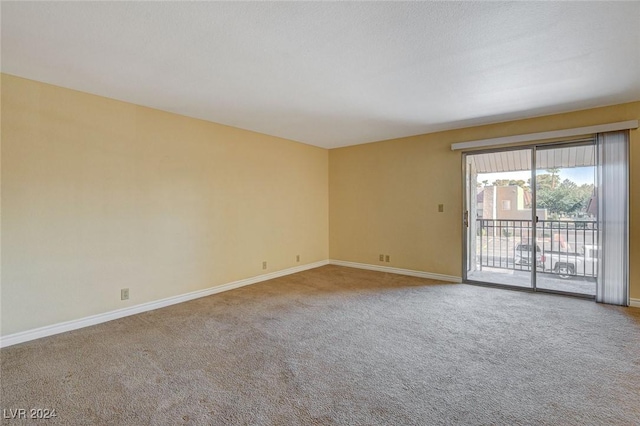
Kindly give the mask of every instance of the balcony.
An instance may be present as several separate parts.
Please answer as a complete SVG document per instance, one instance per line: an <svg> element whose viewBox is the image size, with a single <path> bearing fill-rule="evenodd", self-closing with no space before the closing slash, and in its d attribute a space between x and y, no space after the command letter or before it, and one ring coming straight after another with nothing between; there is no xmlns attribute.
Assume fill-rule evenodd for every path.
<svg viewBox="0 0 640 426"><path fill-rule="evenodd" d="M530 271L534 262L538 273L554 275L561 279L583 278L593 280L598 276L598 222L590 220L539 220L536 227L535 262L533 238L532 220L477 219L475 226L476 237L475 270L481 271L485 268L521 271Z"/></svg>

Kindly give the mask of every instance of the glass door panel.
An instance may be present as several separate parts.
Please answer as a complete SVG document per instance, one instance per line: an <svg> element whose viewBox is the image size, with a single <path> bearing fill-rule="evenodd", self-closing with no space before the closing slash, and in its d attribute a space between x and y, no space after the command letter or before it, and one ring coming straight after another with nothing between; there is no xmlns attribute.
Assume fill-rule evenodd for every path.
<svg viewBox="0 0 640 426"><path fill-rule="evenodd" d="M465 197L466 201L465 214L465 280L519 287L532 288L532 279L534 260L534 238L532 224L532 206L533 200L531 188L533 148L465 155Z"/></svg>
<svg viewBox="0 0 640 426"><path fill-rule="evenodd" d="M536 239L540 252L535 283L537 289L588 295L595 295L596 286L598 245L597 238L597 202L595 194L595 147L593 143L540 147L536 148L536 189L535 193L537 222L536 229Z"/></svg>

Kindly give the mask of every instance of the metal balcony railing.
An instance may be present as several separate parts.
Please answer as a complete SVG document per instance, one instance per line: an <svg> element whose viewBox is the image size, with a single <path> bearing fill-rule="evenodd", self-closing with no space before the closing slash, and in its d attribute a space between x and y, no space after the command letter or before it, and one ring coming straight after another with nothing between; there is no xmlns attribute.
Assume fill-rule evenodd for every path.
<svg viewBox="0 0 640 426"><path fill-rule="evenodd" d="M535 264L538 271L559 275L564 279L572 276L597 277L598 230L596 221L568 220L539 220L537 224L536 233ZM476 261L480 268L486 267L530 271L534 261L532 220L476 219Z"/></svg>

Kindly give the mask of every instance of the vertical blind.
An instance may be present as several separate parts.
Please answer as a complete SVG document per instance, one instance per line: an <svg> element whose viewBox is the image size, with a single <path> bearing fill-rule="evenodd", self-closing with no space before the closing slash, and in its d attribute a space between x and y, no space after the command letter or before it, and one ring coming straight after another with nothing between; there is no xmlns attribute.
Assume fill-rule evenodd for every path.
<svg viewBox="0 0 640 426"><path fill-rule="evenodd" d="M628 270L628 246L629 178L628 161L629 137L628 130L598 134L596 146L598 171L598 181L597 190L599 230L598 235L599 246L598 255L598 263L599 271L597 279L596 298L597 302L627 306L629 301L628 286L629 275Z"/></svg>

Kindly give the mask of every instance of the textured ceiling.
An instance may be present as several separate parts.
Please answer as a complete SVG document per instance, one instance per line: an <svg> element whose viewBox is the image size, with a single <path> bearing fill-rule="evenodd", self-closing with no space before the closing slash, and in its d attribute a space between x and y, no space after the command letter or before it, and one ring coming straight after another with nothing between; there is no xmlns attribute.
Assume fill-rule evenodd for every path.
<svg viewBox="0 0 640 426"><path fill-rule="evenodd" d="M2 72L328 148L624 102L640 99L640 2L617 3L567 2L357 2L305 3L283 2L2 2Z"/></svg>

